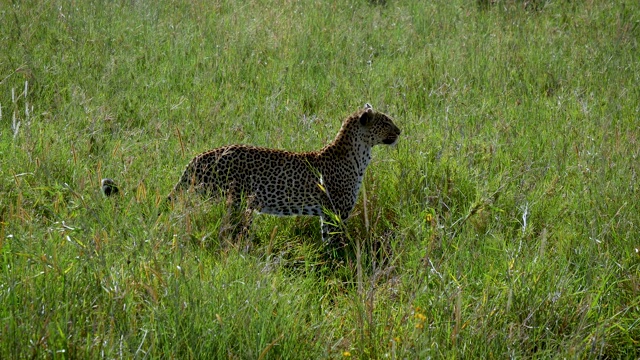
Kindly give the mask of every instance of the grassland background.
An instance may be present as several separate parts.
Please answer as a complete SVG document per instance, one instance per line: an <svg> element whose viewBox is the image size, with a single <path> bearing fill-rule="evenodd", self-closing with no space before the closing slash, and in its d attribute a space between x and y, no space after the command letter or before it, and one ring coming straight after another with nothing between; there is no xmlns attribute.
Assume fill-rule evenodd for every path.
<svg viewBox="0 0 640 360"><path fill-rule="evenodd" d="M1 1L0 11L0 358L555 358L638 358L640 351L640 219L638 178L640 149L640 4L636 1L256 1ZM403 133L397 148L377 148L365 179L366 207L362 195L347 228L354 243L339 251L322 246L317 223L311 219L257 216L253 225L253 246L247 251L217 238L223 206L194 199L157 218L157 206L193 155L213 147L237 142L296 150L316 150L333 138L343 118L367 102L395 118ZM112 177L122 186L123 196L106 199L98 191L101 177Z"/></svg>

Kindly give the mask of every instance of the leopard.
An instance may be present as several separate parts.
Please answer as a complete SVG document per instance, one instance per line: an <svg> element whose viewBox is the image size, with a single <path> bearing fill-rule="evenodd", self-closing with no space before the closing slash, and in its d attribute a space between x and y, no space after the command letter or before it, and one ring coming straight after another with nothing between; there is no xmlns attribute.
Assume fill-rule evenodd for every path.
<svg viewBox="0 0 640 360"><path fill-rule="evenodd" d="M241 144L223 146L198 154L188 164L165 201L172 204L183 191L194 191L210 198L227 199L228 212L243 212L244 224L234 235L246 234L251 223L251 214L255 212L283 216L319 216L322 242L329 243L335 234L340 233L340 222L345 223L356 203L366 170L372 159L372 148L377 145L395 145L398 141L401 131L390 116L374 110L369 103L346 118L334 140L318 151L298 152Z"/></svg>

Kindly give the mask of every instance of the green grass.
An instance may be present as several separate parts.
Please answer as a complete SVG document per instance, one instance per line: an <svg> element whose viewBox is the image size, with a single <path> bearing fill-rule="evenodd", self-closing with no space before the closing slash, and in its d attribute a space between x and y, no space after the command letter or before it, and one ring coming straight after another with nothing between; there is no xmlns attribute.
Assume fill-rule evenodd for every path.
<svg viewBox="0 0 640 360"><path fill-rule="evenodd" d="M323 1L26 1L0 3L0 358L345 358L638 358L640 354L640 160L640 7L637 1L364 1L327 2ZM157 218L158 202L169 192L189 159L199 152L233 142L304 151L318 149L333 138L343 119L366 102L392 116L403 132L397 148L377 148L365 179L366 204L362 194L347 227L351 241L344 249L323 247L315 219L255 216L250 249L217 237L225 206L193 198ZM98 190L101 177L112 177L122 186L123 196L105 199Z"/></svg>

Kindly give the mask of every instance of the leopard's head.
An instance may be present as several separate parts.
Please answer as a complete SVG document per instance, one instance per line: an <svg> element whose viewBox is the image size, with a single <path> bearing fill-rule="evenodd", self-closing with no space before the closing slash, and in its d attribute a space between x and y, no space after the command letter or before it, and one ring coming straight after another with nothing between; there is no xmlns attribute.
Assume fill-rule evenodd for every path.
<svg viewBox="0 0 640 360"><path fill-rule="evenodd" d="M359 124L364 137L371 147L379 144L394 145L398 140L401 130L395 125L390 117L383 113L374 111L371 105L367 103L359 116Z"/></svg>

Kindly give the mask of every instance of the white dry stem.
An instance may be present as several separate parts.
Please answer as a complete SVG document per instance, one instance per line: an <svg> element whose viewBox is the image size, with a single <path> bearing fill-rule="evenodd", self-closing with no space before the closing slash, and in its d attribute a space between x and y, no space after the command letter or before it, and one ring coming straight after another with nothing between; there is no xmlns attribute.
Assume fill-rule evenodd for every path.
<svg viewBox="0 0 640 360"><path fill-rule="evenodd" d="M527 227L528 207L528 203L526 203L524 207L522 218L523 222L522 230L522 234L524 235Z"/></svg>
<svg viewBox="0 0 640 360"><path fill-rule="evenodd" d="M28 81L25 81L24 93L25 105L25 119L27 119L28 121L29 115L29 110L27 98L28 90ZM28 122L27 123L28 125Z"/></svg>
<svg viewBox="0 0 640 360"><path fill-rule="evenodd" d="M526 231L527 225L527 219L529 214L528 211L528 207L529 205L527 201L524 206L522 218L523 222L522 223L522 235L520 238L518 249L516 254L521 254L520 253L524 236Z"/></svg>
<svg viewBox="0 0 640 360"><path fill-rule="evenodd" d="M136 355L142 352L146 354L147 353L142 350L142 347L146 339L148 332L147 330L143 330L144 332L142 339L135 353Z"/></svg>
<svg viewBox="0 0 640 360"><path fill-rule="evenodd" d="M443 275L439 272L437 270L432 262L430 258L427 258L427 260L429 264L431 267L431 272L436 274L440 279L443 279Z"/></svg>
<svg viewBox="0 0 640 360"><path fill-rule="evenodd" d="M20 125L20 121L17 120L15 111L14 111L12 119L12 130L14 134L13 138L15 139L17 137Z"/></svg>

